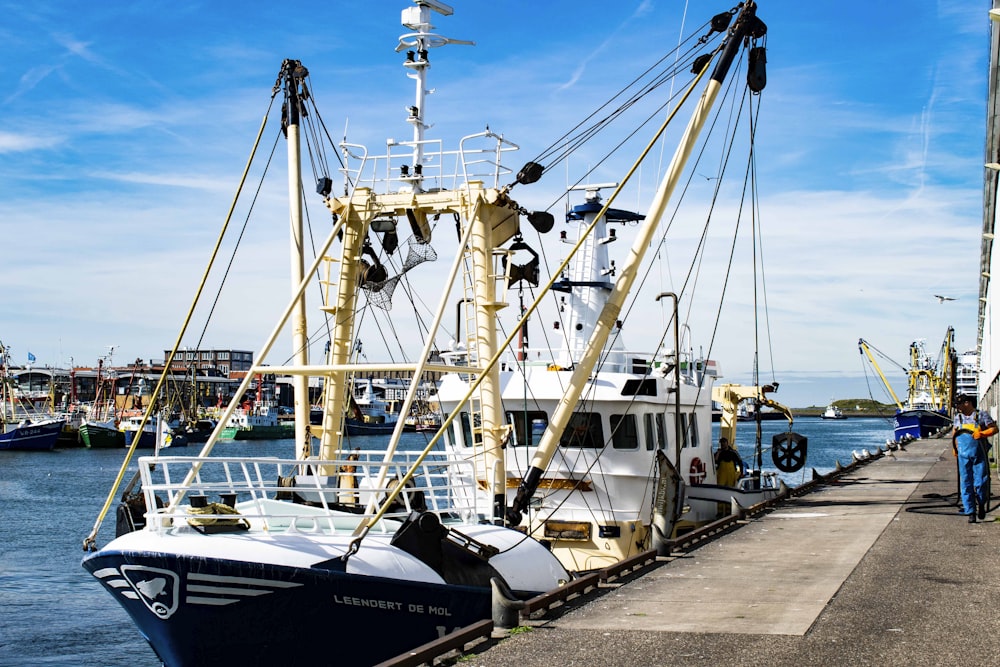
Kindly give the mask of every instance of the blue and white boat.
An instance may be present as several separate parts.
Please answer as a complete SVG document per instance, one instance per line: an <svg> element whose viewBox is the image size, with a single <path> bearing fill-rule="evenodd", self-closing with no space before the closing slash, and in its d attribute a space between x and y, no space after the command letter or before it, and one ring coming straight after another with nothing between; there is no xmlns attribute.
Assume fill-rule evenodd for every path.
<svg viewBox="0 0 1000 667"><path fill-rule="evenodd" d="M22 409L18 404L17 392L8 373L8 348L0 342L0 450L25 450L42 451L53 450L65 424L65 419L35 415L32 410Z"/></svg>
<svg viewBox="0 0 1000 667"><path fill-rule="evenodd" d="M872 354L873 347L863 339L859 340L859 348L868 358L872 366L876 370L896 405L893 434L895 442L906 442L916 439L929 437L952 425L950 413L954 391L952 377L955 360L953 327L949 327L938 355L934 358L926 351L926 340L918 339L911 343L909 350L909 364L906 368L897 363L907 374L907 399L904 404L897 396Z"/></svg>
<svg viewBox="0 0 1000 667"><path fill-rule="evenodd" d="M0 434L0 450L25 450L44 451L53 449L65 423L62 419L45 419L33 421L26 418L16 423L3 422Z"/></svg>
<svg viewBox="0 0 1000 667"><path fill-rule="evenodd" d="M326 165L315 174L316 191L333 217L313 254L306 258L300 144L328 135L321 126L308 70L297 60L283 62L273 94L283 94L280 134L287 138L293 295L198 455L141 457L135 477L122 494L114 487L84 546L91 551L82 564L125 609L166 666L221 664L376 664L463 626L490 618L495 595L525 598L563 586L576 575L520 521L539 509L533 498L578 484L611 485L607 497L618 503L616 470L587 469L587 479L550 479L544 474L565 433L583 433L574 447L613 449L588 419L573 414L595 383L622 408L643 403L649 419L615 421L651 429L641 453L644 464L663 458L668 429L651 406L669 395L675 406L674 447L686 446L710 431L710 378L703 387L681 386L681 351L640 362L621 355L614 388L595 378L596 367L621 305L710 107L739 51L766 33L752 0L714 18L708 31L717 44L706 48L689 91L706 75L705 92L653 202L657 212L641 230L608 300L575 329L578 348L554 370L539 367L531 382L559 390L559 406L543 419L519 422L503 408L505 384L527 390L522 375L500 367L510 342L499 319L523 231L549 232L553 215L524 209L510 194L537 181L545 167L530 161L517 173L505 165L517 146L490 128L464 136L453 151L426 136L429 50L461 42L432 33L432 12L450 16L452 9L438 0L417 0L402 13L404 69L417 91L406 117L414 138L380 143L381 155L346 141L335 147L309 145L309 156L342 156L343 187L335 189ZM408 414L434 374L449 374L447 408L440 429L420 452L403 449L404 420L398 419L378 450L356 449L344 422L354 382L371 374L408 380L398 414ZM288 375L293 378L295 438L287 458L214 454L222 431L258 374ZM395 305L393 295L415 307L409 334L423 343L413 361L361 362L352 355L362 327ZM409 274L438 258L434 245L454 244L449 269L421 279L422 299L439 298L435 308L419 309ZM605 507L616 518L598 537L630 539L639 522L634 505ZM506 462L508 442L519 425L521 443L538 425L541 431L530 465ZM104 513L121 494L117 537L101 548L96 543ZM677 487L657 488L657 475L642 465L643 485L679 511ZM589 224L602 217L598 198L574 212ZM310 388L322 387L320 424L311 423ZM322 357L310 358L315 330L329 335ZM635 428L615 439L639 454ZM458 302L462 331L445 331ZM309 628L341 636L335 648ZM292 334L287 351L275 351L282 331ZM521 485L511 488L507 472L523 470ZM454 341L446 360L437 337ZM518 265L519 275L532 275L532 266ZM696 475L693 448L685 460Z"/></svg>

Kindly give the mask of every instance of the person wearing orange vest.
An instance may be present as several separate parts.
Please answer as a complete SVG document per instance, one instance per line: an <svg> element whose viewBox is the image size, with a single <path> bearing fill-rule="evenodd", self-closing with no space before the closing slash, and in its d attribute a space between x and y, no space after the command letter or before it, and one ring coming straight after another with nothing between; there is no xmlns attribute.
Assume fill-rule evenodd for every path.
<svg viewBox="0 0 1000 667"><path fill-rule="evenodd" d="M960 394L956 399L957 411L954 418L952 436L953 448L958 459L959 485L963 507L962 514L968 516L969 524L985 518L987 507L986 486L989 480L989 467L987 454L991 446L987 436L997 433L997 427L994 421L986 411L976 410L976 398L967 394Z"/></svg>

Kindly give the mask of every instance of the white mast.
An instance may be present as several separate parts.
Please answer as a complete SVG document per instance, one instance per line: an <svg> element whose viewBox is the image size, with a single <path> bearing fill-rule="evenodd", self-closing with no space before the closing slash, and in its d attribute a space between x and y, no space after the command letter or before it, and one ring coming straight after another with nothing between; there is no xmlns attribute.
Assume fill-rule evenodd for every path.
<svg viewBox="0 0 1000 667"><path fill-rule="evenodd" d="M556 284L552 289L568 292L570 311L564 345L559 364L565 368L570 368L581 359L587 344L597 325L598 317L602 311L612 290L616 269L614 262L610 260L607 245L616 240L617 236L608 226L608 222L641 221L644 215L612 209L594 223L595 217L602 208L600 192L601 188L616 188L618 183L607 183L576 186L569 189L586 191L586 203L573 208L569 218L578 220L580 235L593 223L594 229L576 255L569 279ZM624 355L619 353L606 359L603 366L605 371L618 372L625 370ZM622 346L616 335L611 347L620 351Z"/></svg>
<svg viewBox="0 0 1000 667"><path fill-rule="evenodd" d="M430 126L425 123L426 113L426 97L434 91L426 89L426 71L430 66L428 55L428 49L450 44L474 45L474 42L447 38L430 32L435 27L430 23L431 9L447 17L453 13L452 7L437 0L414 0L416 6L407 8L402 11L401 21L404 26L416 32L401 35L396 51L400 52L407 48L407 59L404 65L412 71L408 76L416 82L415 100L414 105L408 108L409 114L407 120L413 127L413 152L412 165L404 166L401 172L402 180L410 182L413 192L422 192L424 157L424 133Z"/></svg>

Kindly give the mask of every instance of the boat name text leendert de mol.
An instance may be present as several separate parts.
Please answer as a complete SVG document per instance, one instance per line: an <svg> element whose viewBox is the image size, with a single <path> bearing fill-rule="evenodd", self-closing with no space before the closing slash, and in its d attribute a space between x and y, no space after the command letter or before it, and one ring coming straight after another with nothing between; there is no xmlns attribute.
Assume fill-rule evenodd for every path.
<svg viewBox="0 0 1000 667"><path fill-rule="evenodd" d="M334 603L362 607L402 611L404 606L402 602L334 595ZM431 615L444 616L451 616L450 611L445 607L419 605L411 603L407 605L407 611L411 613L426 613Z"/></svg>

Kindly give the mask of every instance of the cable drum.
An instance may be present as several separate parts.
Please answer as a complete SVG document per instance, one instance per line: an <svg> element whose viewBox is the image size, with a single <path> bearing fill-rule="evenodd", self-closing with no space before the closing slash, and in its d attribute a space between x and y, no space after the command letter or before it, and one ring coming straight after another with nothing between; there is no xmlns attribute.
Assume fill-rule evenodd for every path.
<svg viewBox="0 0 1000 667"><path fill-rule="evenodd" d="M772 460L776 468L782 472L793 473L804 467L807 453L807 437L791 431L775 434L772 439Z"/></svg>

